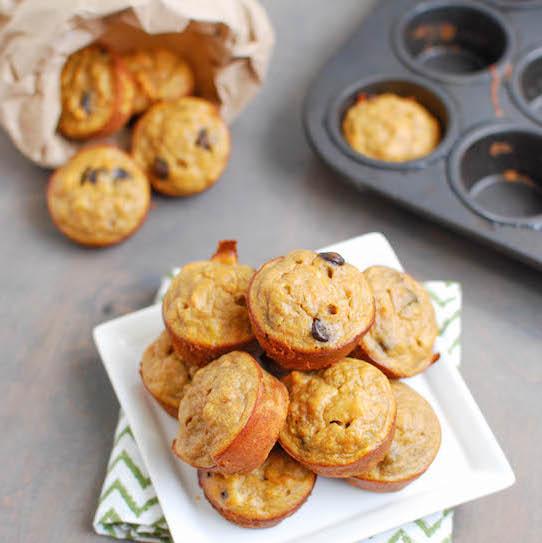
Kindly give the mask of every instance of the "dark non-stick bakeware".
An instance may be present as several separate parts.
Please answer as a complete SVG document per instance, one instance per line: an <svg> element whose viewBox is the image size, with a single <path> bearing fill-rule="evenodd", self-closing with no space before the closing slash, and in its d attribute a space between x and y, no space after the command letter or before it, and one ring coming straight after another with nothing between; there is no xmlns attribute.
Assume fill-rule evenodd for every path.
<svg viewBox="0 0 542 543"><path fill-rule="evenodd" d="M425 0L381 0L346 44L326 64L310 88L304 107L304 126L311 146L324 161L356 186L370 188L419 213L471 236L530 264L542 269L542 0ZM435 116L441 127L441 141L431 154L420 159L404 162L385 162L367 157L353 150L343 137L342 122L346 110L360 95L373 96L384 92L415 98Z"/></svg>

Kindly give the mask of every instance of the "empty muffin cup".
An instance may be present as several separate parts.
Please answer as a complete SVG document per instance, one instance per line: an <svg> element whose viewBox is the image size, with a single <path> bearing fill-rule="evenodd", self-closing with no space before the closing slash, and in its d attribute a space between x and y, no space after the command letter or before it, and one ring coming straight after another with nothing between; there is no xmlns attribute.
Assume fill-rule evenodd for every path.
<svg viewBox="0 0 542 543"><path fill-rule="evenodd" d="M499 12L483 4L473 1L437 1L420 3L400 21L395 32L395 44L400 58L412 69L439 80L453 82L464 82L483 76L489 77L489 68L501 63L508 57L511 47L512 35L505 20Z"/></svg>
<svg viewBox="0 0 542 543"><path fill-rule="evenodd" d="M333 101L328 111L327 126L336 145L340 147L343 152L351 158L377 168L383 168L403 170L424 168L427 164L442 157L449 148L455 136L456 130L455 112L451 101L444 92L420 78L390 77L385 76L361 80L351 85ZM412 107L412 102L416 102L415 106L422 106L422 113L426 118L426 122L437 123L435 144L429 147L427 154L411 159L393 161L379 158L374 158L356 150L347 140L343 128L343 123L349 110L360 100L369 100L383 95L408 99ZM394 113L390 110L390 119L386 119L385 112L379 111L379 122L393 124ZM385 138L377 143L385 145Z"/></svg>
<svg viewBox="0 0 542 543"><path fill-rule="evenodd" d="M512 94L520 109L528 116L538 123L542 123L542 44L537 47L523 54L518 61L515 66L511 83Z"/></svg>
<svg viewBox="0 0 542 543"><path fill-rule="evenodd" d="M542 172L540 154L542 147L542 131L527 127L498 123L475 129L459 142L451 155L449 165L450 180L454 189L466 205L485 218L497 223L534 228L540 228L542 224Z"/></svg>

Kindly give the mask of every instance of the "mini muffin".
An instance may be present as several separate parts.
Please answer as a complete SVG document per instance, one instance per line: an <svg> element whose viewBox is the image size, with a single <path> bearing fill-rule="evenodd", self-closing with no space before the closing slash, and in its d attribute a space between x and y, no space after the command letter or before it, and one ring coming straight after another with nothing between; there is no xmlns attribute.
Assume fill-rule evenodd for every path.
<svg viewBox="0 0 542 543"><path fill-rule="evenodd" d="M131 115L134 92L134 86L120 58L105 45L93 44L78 51L69 56L62 70L60 84L62 109L58 128L63 135L71 139L84 139L112 134L123 126Z"/></svg>
<svg viewBox="0 0 542 543"><path fill-rule="evenodd" d="M156 103L140 118L134 130L132 144L132 153L135 159L146 172L155 190L169 196L186 196L206 190L216 182L227 165L230 152L230 138L228 128L222 119L215 105L201 98L187 97L173 101Z"/></svg>
<svg viewBox="0 0 542 543"><path fill-rule="evenodd" d="M286 421L280 432L279 439L282 446L288 454L316 473L330 477L350 477L370 469L384 458L390 447L394 433L396 414L396 402L389 382L383 373L368 363L352 358L346 358L332 366L317 372L305 373L294 371L282 380L289 390L290 404Z"/></svg>
<svg viewBox="0 0 542 543"><path fill-rule="evenodd" d="M166 328L170 334L175 351L184 360L194 365L204 365L224 353L238 349L249 349L254 341L254 336L251 328L246 305L246 294L254 269L237 262L236 241L226 240L219 242L215 255L208 261L198 261L185 265L173 279L163 299L162 315Z"/></svg>
<svg viewBox="0 0 542 543"><path fill-rule="evenodd" d="M296 250L283 257L272 260L265 264L256 272L249 287L248 304L250 319L258 342L270 357L286 368L305 370L318 369L328 366L347 355L354 349L359 340L372 324L375 312L373 295L367 282L356 268L346 263L338 253L316 253L306 250Z"/></svg>
<svg viewBox="0 0 542 543"><path fill-rule="evenodd" d="M123 60L135 84L135 93L132 110L135 115L141 113L154 103L162 100L171 101L192 94L195 86L194 74L189 64L178 55L167 49L157 47L149 49L138 49L123 56Z"/></svg>
<svg viewBox="0 0 542 543"><path fill-rule="evenodd" d="M164 331L157 339L148 346L143 355L140 366L140 373L144 386L168 414L176 418L178 413L179 404L187 387L198 368L187 364L175 354L168 332Z"/></svg>
<svg viewBox="0 0 542 543"><path fill-rule="evenodd" d="M145 220L150 204L150 187L146 177L131 157L116 147L108 145L97 145L83 149L77 153L65 164L54 172L50 179L47 191L47 203L52 220L62 233L77 243L88 246L105 246L117 243L132 235Z"/></svg>
<svg viewBox="0 0 542 543"><path fill-rule="evenodd" d="M288 394L283 384L261 368L253 357L244 352L234 351L223 356L196 372L181 401L178 414L179 426L177 438L173 443L173 452L182 460L196 468L228 474L237 473L247 473L260 466L265 460L277 439L279 431L285 420L288 408Z"/></svg>
<svg viewBox="0 0 542 543"><path fill-rule="evenodd" d="M409 377L421 372L438 359L439 355L433 353L434 342L438 334L438 329L434 309L428 293L424 287L407 274L382 266L375 266L367 269L364 274L374 293L376 304L376 315L375 322L368 334L363 337L353 355L373 363L390 378L398 378Z"/></svg>
<svg viewBox="0 0 542 543"><path fill-rule="evenodd" d="M427 401L410 387L402 382L395 381L391 383L397 406L397 416L395 433L389 452L383 460L370 470L347 480L353 485L366 490L377 492L391 492L400 490L422 475L432 463L436 456L440 447L441 439L441 430L437 416Z"/></svg>
<svg viewBox="0 0 542 543"><path fill-rule="evenodd" d="M264 528L274 526L297 511L310 495L316 480L316 475L285 454L283 450L276 446L261 466L247 474L224 475L202 470L198 470L198 481L207 499L216 511L227 520L246 528Z"/></svg>
<svg viewBox="0 0 542 543"><path fill-rule="evenodd" d="M351 147L358 152L370 158L390 162L402 162L418 159L431 153L439 144L441 137L439 122L428 110L413 98L399 96L389 92L369 97L361 94L357 102L348 109L343 119L342 127L344 136Z"/></svg>

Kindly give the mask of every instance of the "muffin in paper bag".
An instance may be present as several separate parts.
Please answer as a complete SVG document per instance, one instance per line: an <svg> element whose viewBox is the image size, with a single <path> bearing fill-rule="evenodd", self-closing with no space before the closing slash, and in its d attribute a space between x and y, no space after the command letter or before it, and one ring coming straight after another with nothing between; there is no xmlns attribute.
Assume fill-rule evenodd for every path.
<svg viewBox="0 0 542 543"><path fill-rule="evenodd" d="M42 166L53 167L61 165L78 150L82 143L67 140L57 130L61 111L60 88L60 74L67 58L74 52L98 40L122 55L137 48L163 47L181 55L194 70L196 94L217 103L225 120L230 122L257 92L263 82L274 41L272 28L265 12L256 0L192 0L173 4L158 0L120 0L114 4L90 0L83 5L52 0L46 3L39 0L22 0L0 14L0 123L20 151L32 161ZM126 136L122 131L108 139L120 144Z"/></svg>

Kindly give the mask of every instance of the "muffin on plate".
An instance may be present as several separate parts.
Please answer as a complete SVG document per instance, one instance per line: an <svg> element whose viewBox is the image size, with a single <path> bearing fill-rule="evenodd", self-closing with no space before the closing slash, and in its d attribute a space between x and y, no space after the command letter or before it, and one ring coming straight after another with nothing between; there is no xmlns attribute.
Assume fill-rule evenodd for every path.
<svg viewBox="0 0 542 543"><path fill-rule="evenodd" d="M135 159L147 174L155 190L168 196L186 196L206 190L216 182L226 167L230 152L230 140L229 129L220 116L218 109L214 104L201 98L185 97L173 101L156 103L138 121L133 132L132 153Z"/></svg>
<svg viewBox="0 0 542 543"><path fill-rule="evenodd" d="M137 49L123 55L123 61L133 79L135 87L135 94L132 107L133 114L140 114L156 102L161 100L170 101L192 94L194 90L195 82L194 74L189 64L181 57L168 49L157 47L146 49Z"/></svg>
<svg viewBox="0 0 542 543"><path fill-rule="evenodd" d="M279 440L285 451L313 472L330 477L350 477L370 469L384 458L390 447L395 429L396 403L390 384L385 375L372 365L357 359L345 358L328 368L316 372L304 373L295 370L283 379L289 393L290 401L286 422L280 431Z"/></svg>
<svg viewBox="0 0 542 543"><path fill-rule="evenodd" d="M198 469L198 481L207 499L220 515L231 522L247 528L264 528L274 526L297 511L310 496L316 480L316 475L291 458L280 447L275 447L261 466L246 474L225 475Z"/></svg>
<svg viewBox="0 0 542 543"><path fill-rule="evenodd" d="M73 53L67 60L62 70L60 84L62 110L58 127L63 135L71 139L83 139L106 136L115 132L123 126L131 115L134 87L131 79L119 56L103 44L94 44Z"/></svg>
<svg viewBox="0 0 542 543"><path fill-rule="evenodd" d="M172 447L174 454L182 460L196 468L228 474L249 472L263 464L276 441L288 411L288 394L283 384L260 367L256 360L246 352L234 351L223 356L197 371L191 384L187 388L179 406L179 430Z"/></svg>
<svg viewBox="0 0 542 543"><path fill-rule="evenodd" d="M56 170L51 177L47 189L47 201L49 212L54 223L61 232L73 241L87 246L102 247L118 243L130 236L139 228L146 218L150 203L150 188L147 178L131 157L116 147L108 145L97 145L81 149L65 164Z"/></svg>
<svg viewBox="0 0 542 543"><path fill-rule="evenodd" d="M338 253L316 253L306 250L296 250L285 256L274 259L263 265L255 274L250 284L248 296L248 310L254 332L259 343L270 357L286 368L304 370L319 369L330 365L349 354L373 323L375 311L373 295L365 278L355 267L346 263Z"/></svg>
<svg viewBox="0 0 542 543"><path fill-rule="evenodd" d="M359 348L354 351L353 356L369 361L383 371L390 378L399 378L410 377L423 371L438 359L439 355L433 352L435 340L438 334L438 328L434 309L429 295L425 288L407 274L384 266L373 266L364 271L364 275L372 288L376 303L376 315L375 322L368 333L360 339Z"/></svg>
<svg viewBox="0 0 542 543"><path fill-rule="evenodd" d="M384 93L372 96L360 95L355 103L348 108L342 122L342 128L345 139L354 150L370 158L390 162L403 162L421 158L431 153L439 144L441 137L440 125L437 119L422 105L413 98L400 96L390 93Z"/></svg>
<svg viewBox="0 0 542 543"><path fill-rule="evenodd" d="M188 385L198 368L187 364L175 353L168 333L164 330L158 338L149 345L143 354L140 366L140 376L145 387L167 413L176 418L180 402Z"/></svg>
<svg viewBox="0 0 542 543"><path fill-rule="evenodd" d="M397 404L397 416L395 434L389 451L383 460L372 469L347 480L353 485L366 490L377 492L391 492L400 490L422 475L427 470L434 460L440 447L441 439L441 430L437 416L427 401L420 395L407 385L399 381L393 381L391 385Z"/></svg>
<svg viewBox="0 0 542 543"><path fill-rule="evenodd" d="M249 319L246 304L247 288L254 271L250 266L239 264L237 258L236 241L224 240L219 242L216 252L210 260L193 262L183 266L181 270L173 279L163 299L162 312L164 323L171 337L174 349L180 357L188 363L195 365L203 365L229 351L250 348L254 338Z"/></svg>

